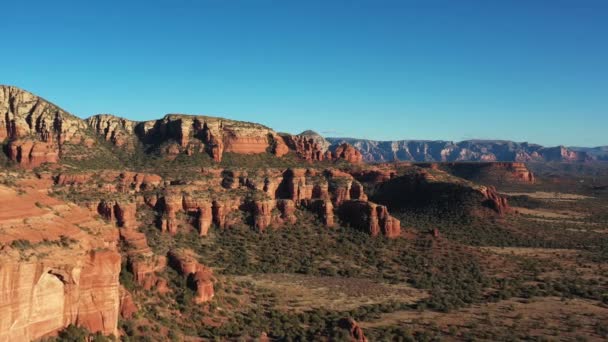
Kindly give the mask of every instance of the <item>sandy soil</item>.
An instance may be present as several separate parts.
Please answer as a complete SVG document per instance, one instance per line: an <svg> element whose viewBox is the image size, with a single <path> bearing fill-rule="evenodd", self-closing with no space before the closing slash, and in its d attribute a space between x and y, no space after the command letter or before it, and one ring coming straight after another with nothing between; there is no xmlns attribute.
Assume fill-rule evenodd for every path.
<svg viewBox="0 0 608 342"><path fill-rule="evenodd" d="M573 194L554 192L506 192L502 194L510 196L524 196L522 195L528 196L532 198L545 200L564 201L575 201L584 199L593 198L591 197L577 194Z"/></svg>
<svg viewBox="0 0 608 342"><path fill-rule="evenodd" d="M308 310L312 308L323 308L335 310L347 310L363 305L373 304L396 300L400 302L409 302L413 303L428 296L426 292L406 285L395 285L378 283L368 279L312 276L289 274L264 274L266 275L242 276L237 279L252 282L257 286L271 290L278 294L279 306L285 309L300 311Z"/></svg>
<svg viewBox="0 0 608 342"><path fill-rule="evenodd" d="M595 301L579 299L563 300L557 297L546 297L529 300L515 298L495 303L478 305L448 313L443 313L428 311L401 311L385 314L379 319L367 322L359 322L363 329L369 329L380 326L397 325L423 329L430 325L447 332L451 326L454 332L454 338L449 340L461 340L463 332L468 330L483 331L491 331L500 335L522 338L526 336L553 336L558 340L573 340L578 336L586 336L589 341L602 341L601 337L595 333L596 325L608 322L608 308Z"/></svg>

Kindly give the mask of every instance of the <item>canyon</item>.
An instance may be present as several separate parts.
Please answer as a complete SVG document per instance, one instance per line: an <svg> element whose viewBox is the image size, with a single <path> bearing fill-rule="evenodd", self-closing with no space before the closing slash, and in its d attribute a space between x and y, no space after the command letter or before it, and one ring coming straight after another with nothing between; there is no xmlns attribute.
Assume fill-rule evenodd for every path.
<svg viewBox="0 0 608 342"><path fill-rule="evenodd" d="M355 295L368 291L374 296L384 293L376 287L400 284L437 287L454 285L446 281L434 282L446 269L434 261L437 257L447 264L460 261L445 252L465 258L478 254L449 240L456 234L442 226L449 219L495 228L523 219L501 187L539 187L549 183L529 169L527 162L561 162L578 166L595 160L587 152L500 141L440 142L418 141L376 142L353 139L324 138L311 130L296 135L277 132L265 125L202 115L168 114L158 120L134 121L103 113L83 120L37 96L15 87L0 86L0 141L3 147L0 172L0 341L50 339L73 325L101 335L121 336L138 333L130 324L157 338L179 333L184 338L236 337L233 321L249 325L262 306L286 307L279 296L259 289L261 274L307 274L328 281L375 281L356 289ZM337 313L315 312L329 322L308 338L335 335L354 341L372 340L364 326L347 314L350 303ZM279 319L246 332L247 338L282 339L286 330L273 327ZM307 314L301 317L304 327L315 325L319 319ZM306 291L315 291L313 303L321 291L305 283ZM412 254L423 248L430 248L427 254ZM285 311L292 315L302 314L296 309ZM260 318L279 314L267 311ZM441 289L450 295L461 292ZM427 221L415 221L424 214ZM433 273L431 280L420 277ZM387 307L398 304L382 302Z"/></svg>

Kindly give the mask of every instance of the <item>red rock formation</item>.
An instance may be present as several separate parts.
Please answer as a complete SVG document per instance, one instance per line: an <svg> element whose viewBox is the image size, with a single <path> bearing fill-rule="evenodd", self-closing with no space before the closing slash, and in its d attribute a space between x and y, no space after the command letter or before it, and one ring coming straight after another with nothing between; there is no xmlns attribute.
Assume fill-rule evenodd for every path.
<svg viewBox="0 0 608 342"><path fill-rule="evenodd" d="M61 174L57 176L56 184L59 186L76 185L80 185L88 183L91 179L94 173L79 173L77 174Z"/></svg>
<svg viewBox="0 0 608 342"><path fill-rule="evenodd" d="M342 143L344 144L339 145L332 154L332 158L335 160L344 160L351 163L355 164L359 164L363 162L363 157L359 150L347 143Z"/></svg>
<svg viewBox="0 0 608 342"><path fill-rule="evenodd" d="M213 201L212 208L213 217L213 221L216 225L218 227L222 229L226 228L226 212L225 208L226 208L225 204L219 201Z"/></svg>
<svg viewBox="0 0 608 342"><path fill-rule="evenodd" d="M213 220L212 206L212 202L206 202L198 208L197 229L200 236L206 236L211 225Z"/></svg>
<svg viewBox="0 0 608 342"><path fill-rule="evenodd" d="M224 132L224 138L223 138L225 147L223 152L230 152L242 154L250 154L265 153L269 146L268 139L266 136L241 136L234 132L230 131L231 132Z"/></svg>
<svg viewBox="0 0 608 342"><path fill-rule="evenodd" d="M8 157L22 166L26 168L32 168L37 167L45 163L56 163L59 159L59 153L57 147L52 144L38 141L26 140L14 140L9 142L8 151Z"/></svg>
<svg viewBox="0 0 608 342"><path fill-rule="evenodd" d="M182 196L181 194L169 192L163 197L163 201L165 217L163 219L161 228L163 232L166 231L172 234L177 234L177 220L176 216L177 212L181 210L183 206Z"/></svg>
<svg viewBox="0 0 608 342"><path fill-rule="evenodd" d="M272 224L272 211L276 206L276 202L273 200L257 200L252 203L253 207L254 227L260 231L263 231Z"/></svg>
<svg viewBox="0 0 608 342"><path fill-rule="evenodd" d="M85 256L62 261L68 263L61 265L62 260L29 263L19 262L12 263L6 262L0 263L0 299L0 340L7 341L33 340L57 331L70 324L77 324L85 327L93 332L99 331L105 334L116 334L118 321L120 256L116 251L91 252Z"/></svg>
<svg viewBox="0 0 608 342"><path fill-rule="evenodd" d="M125 147L132 151L135 147L134 142L135 137L133 133L136 125L136 122L108 114L100 114L91 117L86 120L87 124L100 136L105 140L118 147Z"/></svg>
<svg viewBox="0 0 608 342"><path fill-rule="evenodd" d="M307 201L306 205L308 209L317 214L322 223L327 227L332 227L335 225L334 216L334 206L330 200L318 199L312 199L314 200Z"/></svg>
<svg viewBox="0 0 608 342"><path fill-rule="evenodd" d="M528 169L524 163L514 162L478 162L476 163L422 163L417 165L422 167L445 171L459 177L475 181L491 179L490 180L510 181L529 183L534 183L535 179L533 173Z"/></svg>
<svg viewBox="0 0 608 342"><path fill-rule="evenodd" d="M396 170L392 169L383 169L377 168L379 169L363 170L353 172L353 177L359 181L363 182L367 182L375 184L390 180L390 179L396 175Z"/></svg>
<svg viewBox="0 0 608 342"><path fill-rule="evenodd" d="M506 213L510 210L507 199L499 194L498 193L495 188L491 187L482 187L479 191L483 195L485 200L483 204L494 210L499 214L502 215Z"/></svg>
<svg viewBox="0 0 608 342"><path fill-rule="evenodd" d="M295 215L295 210L296 210L294 202L291 200L285 199L281 199L283 200L277 200L276 205L277 203L277 207L281 213L281 218L283 222L288 222L286 223L292 224L296 223L297 219Z"/></svg>
<svg viewBox="0 0 608 342"><path fill-rule="evenodd" d="M401 236L401 228L400 221L389 214L387 208L380 205L376 207L377 218L381 233L385 236L389 238L395 238Z"/></svg>
<svg viewBox="0 0 608 342"><path fill-rule="evenodd" d="M124 287L120 286L120 316L124 319L131 319L138 310L132 297L131 293L127 291Z"/></svg>
<svg viewBox="0 0 608 342"><path fill-rule="evenodd" d="M144 289L149 290L153 288L154 286L159 287L162 280L157 277L155 273L163 270L166 266L167 262L165 256L158 256L154 255L150 252L146 252L143 256L131 251L128 260L128 268L133 273L135 282L143 287Z"/></svg>
<svg viewBox="0 0 608 342"><path fill-rule="evenodd" d="M336 207L340 206L343 202L351 199L351 188L353 183L353 178L351 175L341 172L337 170L328 170L324 173L330 178L329 186L329 190L334 206ZM352 192L354 194L358 197L362 196L366 197L360 184L358 184L357 189Z"/></svg>
<svg viewBox="0 0 608 342"><path fill-rule="evenodd" d="M273 149L272 153L278 157L281 157L289 153L289 148L282 137L278 135L271 135L272 139Z"/></svg>
<svg viewBox="0 0 608 342"><path fill-rule="evenodd" d="M163 270L167 262L165 256L158 256L153 253L148 244L146 235L128 226L119 230L121 240L124 245L124 249L128 257L127 262L128 269L133 273L135 282L142 286L148 290L158 284L159 280L154 273Z"/></svg>
<svg viewBox="0 0 608 342"><path fill-rule="evenodd" d="M128 228L129 227L133 227L137 225L136 216L136 203L115 202L114 207L114 214L116 218L117 224L120 227Z"/></svg>
<svg viewBox="0 0 608 342"><path fill-rule="evenodd" d="M87 124L82 120L73 116L50 103L30 93L15 87L7 86L0 86L0 141L9 140L9 157L24 167L30 168L38 166L45 162L54 163L58 161L60 148L66 142L78 144L92 145L92 140L86 134Z"/></svg>
<svg viewBox="0 0 608 342"><path fill-rule="evenodd" d="M175 269L179 273L184 276L187 276L196 272L199 265L198 261L193 257L191 251L184 251L180 250L178 251L170 251L167 256L168 256L169 265Z"/></svg>
<svg viewBox="0 0 608 342"><path fill-rule="evenodd" d="M52 185L51 179L21 179L28 184L19 192L0 184L0 208L11 208L11 210L0 210L0 245L4 246L0 255L0 341L29 341L60 330L70 324L82 325L95 332L100 331L105 334L116 333L119 307L119 276L121 261L120 255L116 250L117 238L116 229L93 216L90 210L69 205L56 198L49 197L46 190ZM14 240L27 240L34 244L44 241L61 241L61 244L40 244L35 249L36 257L26 260L22 259L22 252L10 246Z"/></svg>
<svg viewBox="0 0 608 342"><path fill-rule="evenodd" d="M440 234L439 229L435 228L432 230L432 234L433 238L437 238L436 239L440 237Z"/></svg>
<svg viewBox="0 0 608 342"><path fill-rule="evenodd" d="M195 303L199 304L210 301L214 296L213 273L211 269L200 264L193 276L196 288L196 295L194 299Z"/></svg>
<svg viewBox="0 0 608 342"><path fill-rule="evenodd" d="M357 181L353 181L351 185L349 193L350 193L350 198L363 201L367 201L368 198L364 191L364 189L362 185Z"/></svg>
<svg viewBox="0 0 608 342"><path fill-rule="evenodd" d="M265 177L264 182L262 189L270 198L275 199L279 188L280 187L282 182L283 182L283 177L282 175L280 176L269 177Z"/></svg>
<svg viewBox="0 0 608 342"><path fill-rule="evenodd" d="M194 299L195 303L199 304L210 301L214 297L214 292L213 281L214 283L213 273L211 269L201 264L192 256L192 252L188 250L181 250L179 251L172 251L168 254L170 265L183 276L188 277L193 280L197 290L197 293Z"/></svg>
<svg viewBox="0 0 608 342"><path fill-rule="evenodd" d="M278 197L292 199L296 205L300 204L302 200L311 199L313 194L314 184L307 181L307 174L308 170L297 168L289 169L284 172L282 183L277 191L283 193Z"/></svg>
<svg viewBox="0 0 608 342"><path fill-rule="evenodd" d="M103 200L98 204L97 209L97 211L101 217L102 217L108 221L114 221L114 208L113 204L104 200Z"/></svg>
<svg viewBox="0 0 608 342"><path fill-rule="evenodd" d="M136 216L136 204L127 202L111 201L102 200L98 204L96 208L100 216L109 221L115 221L118 227L132 227L137 225Z"/></svg>
<svg viewBox="0 0 608 342"><path fill-rule="evenodd" d="M388 238L394 238L400 236L401 232L400 221L389 215L387 208L384 206L365 201L350 200L343 203L339 208L340 219L358 229L360 229L368 233L372 236L377 236L381 233Z"/></svg>
<svg viewBox="0 0 608 342"><path fill-rule="evenodd" d="M125 172L121 172L120 176L122 183L138 191L146 189L152 189L157 187L161 185L163 181L162 177L158 175L154 174L145 173Z"/></svg>
<svg viewBox="0 0 608 342"><path fill-rule="evenodd" d="M295 151L296 154L301 158L307 161L322 161L324 158L326 149L312 138L307 136L289 135L283 135L282 137L289 148Z"/></svg>
<svg viewBox="0 0 608 342"><path fill-rule="evenodd" d="M349 335L351 341L356 342L366 342L368 341L364 334L363 330L361 328L353 319L348 318L344 318L338 321L338 325L339 327L348 331Z"/></svg>

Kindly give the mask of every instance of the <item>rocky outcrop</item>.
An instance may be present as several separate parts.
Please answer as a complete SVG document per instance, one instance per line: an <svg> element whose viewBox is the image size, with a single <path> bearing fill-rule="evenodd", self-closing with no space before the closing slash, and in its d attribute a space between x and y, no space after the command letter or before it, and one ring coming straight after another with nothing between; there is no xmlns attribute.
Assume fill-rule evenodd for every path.
<svg viewBox="0 0 608 342"><path fill-rule="evenodd" d="M55 177L56 179L55 184L59 186L63 186L80 185L90 182L94 174L92 173L87 172L83 173L65 174L60 174Z"/></svg>
<svg viewBox="0 0 608 342"><path fill-rule="evenodd" d="M0 263L0 299L0 312L0 340L13 341L32 340L57 331L70 324L78 324L94 332L98 331L107 334L116 334L117 330L119 299L119 287L118 276L120 272L120 255L115 251L99 252L92 251L80 259L65 260L66 264L60 264L56 262L22 263Z"/></svg>
<svg viewBox="0 0 608 342"><path fill-rule="evenodd" d="M211 300L214 296L213 273L211 269L202 265L200 265L192 277L196 288L196 295L194 299L195 303L199 304L207 302Z"/></svg>
<svg viewBox="0 0 608 342"><path fill-rule="evenodd" d="M334 206L330 200L322 199L313 199L306 202L306 207L310 210L315 213L321 222L327 227L331 227L335 226L334 213Z"/></svg>
<svg viewBox="0 0 608 342"><path fill-rule="evenodd" d="M111 221L115 222L118 227L123 227L127 228L136 226L136 203L126 202L101 200L97 206L97 213L105 219Z"/></svg>
<svg viewBox="0 0 608 342"><path fill-rule="evenodd" d="M326 146L320 142L314 137L307 135L283 135L282 137L289 148L295 151L296 155L301 158L305 160L310 162L317 161L321 161L325 159L327 148L329 146Z"/></svg>
<svg viewBox="0 0 608 342"><path fill-rule="evenodd" d="M276 201L272 200L257 200L253 202L253 209L254 227L260 231L263 231L271 225L273 221L272 212L276 205Z"/></svg>
<svg viewBox="0 0 608 342"><path fill-rule="evenodd" d="M568 147L569 150L579 152L583 152L587 155L592 157L593 159L601 161L608 161L608 146L598 146L596 147Z"/></svg>
<svg viewBox="0 0 608 342"><path fill-rule="evenodd" d="M364 191L363 186L349 174L344 173L333 170L326 174L329 176L329 190L334 206L339 207L344 202L352 199L356 200L367 201L367 196Z"/></svg>
<svg viewBox="0 0 608 342"><path fill-rule="evenodd" d="M351 342L366 342L369 340L365 336L363 331L359 325L353 319L349 318L343 318L338 321L338 327L347 331Z"/></svg>
<svg viewBox="0 0 608 342"><path fill-rule="evenodd" d="M106 141L107 141L118 147L125 147L131 150L135 148L135 137L133 133L137 122L132 121L109 114L98 114L87 119L86 121L89 127Z"/></svg>
<svg viewBox="0 0 608 342"><path fill-rule="evenodd" d="M166 151L169 155L173 155L182 153L190 155L197 152L205 151L217 162L222 160L223 153L255 154L268 152L272 142L276 143L271 152L278 156L286 154L285 145L282 139L272 130L262 125L214 117L174 114L170 114L159 120L140 122L134 122L106 115L97 115L87 120L97 133L117 146L133 145L132 141L159 146L166 142L175 141Z"/></svg>
<svg viewBox="0 0 608 342"><path fill-rule="evenodd" d="M140 173L125 171L121 172L117 171L103 171L96 173L91 172L73 173L63 173L59 174L54 177L56 186L88 186L93 191L99 191L98 184L104 184L103 192L120 192L125 193L134 192L138 192L146 190L151 190L157 188L163 184L163 178L155 174L145 173Z"/></svg>
<svg viewBox="0 0 608 342"><path fill-rule="evenodd" d="M188 250L179 250L175 251L170 251L168 255L169 263L177 272L183 276L188 277L189 281L193 284L196 289L196 294L194 301L198 304L210 301L214 296L214 289L213 285L214 281L213 272L210 268L199 263L194 257L192 252Z"/></svg>
<svg viewBox="0 0 608 342"><path fill-rule="evenodd" d="M299 204L303 200L312 198L313 194L314 184L308 180L310 175L309 170L298 168L286 170L283 174L282 183L277 191L279 192L278 196L281 198L288 198L294 201L294 203Z"/></svg>
<svg viewBox="0 0 608 342"><path fill-rule="evenodd" d="M207 235L213 221L212 204L211 202L205 202L203 205L198 207L197 212L197 229L200 236L205 236Z"/></svg>
<svg viewBox="0 0 608 342"><path fill-rule="evenodd" d="M49 102L28 92L15 87L7 86L0 86L0 141L8 140L9 150L9 158L28 168L35 167L47 162L51 163L58 162L63 144L69 143L90 146L94 143L93 139L86 134L87 125L84 121L71 115Z"/></svg>
<svg viewBox="0 0 608 342"><path fill-rule="evenodd" d="M133 274L135 282L143 287L144 289L149 290L156 286L157 288L162 280L156 276L156 272L161 271L165 268L167 262L165 256L159 256L154 254L148 245L146 235L132 228L128 227L120 230L120 238L123 244L123 249L127 256L127 266L129 271Z"/></svg>
<svg viewBox="0 0 608 342"><path fill-rule="evenodd" d="M32 168L37 167L45 163L56 163L59 159L59 151L58 147L51 143L47 142L29 140L25 139L26 140L14 140L9 142L8 147L8 157L22 166L26 168Z"/></svg>
<svg viewBox="0 0 608 342"><path fill-rule="evenodd" d="M12 86L0 86L0 141L34 137L41 141L59 146L63 143L68 142L79 143L84 139L83 132L86 128L86 124L81 120L69 114L53 104L28 92Z"/></svg>
<svg viewBox="0 0 608 342"><path fill-rule="evenodd" d="M286 199L281 199L276 201L277 208L280 212L281 223L287 223L292 224L296 223L297 219L295 214L296 208L295 204L292 200Z"/></svg>
<svg viewBox="0 0 608 342"><path fill-rule="evenodd" d="M119 279L121 257L116 248L118 235L115 228L98 219L87 209L74 206L48 196L46 191L52 184L50 179L27 179L28 184L19 195L12 189L0 184L0 208L11 208L11 210L0 210L0 245L4 246L0 251L0 341L27 341L53 334L71 324L83 326L93 332L101 332L105 334L116 334L120 302ZM28 245L16 247L14 241L29 241Z"/></svg>
<svg viewBox="0 0 608 342"><path fill-rule="evenodd" d="M109 198L91 202L85 199L82 204L96 210L99 215L119 227L127 228L136 227L136 205L146 205L156 212L156 222L161 231L176 234L179 229L194 229L202 236L206 236L212 225L222 230L236 225L249 224L259 231L272 227L276 228L297 223L297 210L308 210L314 213L325 226L332 227L336 224L334 213L344 202L354 200L364 202L368 201L363 185L349 174L335 169L317 170L312 168L270 169L253 171L207 168L200 170L203 178L185 182L165 181L157 175L131 172L111 172L75 174L60 174L54 178L58 187L69 187L71 192L97 192L96 197ZM382 222L380 226L386 236L392 236L394 229ZM154 264L139 266L147 272L155 268ZM87 184L92 182L96 183L92 187Z"/></svg>
<svg viewBox="0 0 608 342"><path fill-rule="evenodd" d="M372 236L377 236L381 234L389 238L394 238L400 236L401 230L400 221L389 215L386 206L380 205L367 201L351 200L343 202L339 209L339 216L342 221L356 228L366 232Z"/></svg>
<svg viewBox="0 0 608 342"><path fill-rule="evenodd" d="M508 182L527 183L531 184L535 182L534 174L528 169L525 163L513 162L478 162L476 163L426 163L416 164L417 166L445 171L453 175L469 180L481 183L488 183L493 184L508 181Z"/></svg>
<svg viewBox="0 0 608 342"><path fill-rule="evenodd" d="M168 232L171 234L176 234L178 229L177 216L178 211L182 210L183 204L183 199L181 194L173 192L167 192L162 199L163 201L164 216L161 221L161 228L163 232Z"/></svg>
<svg viewBox="0 0 608 342"><path fill-rule="evenodd" d="M255 154L270 152L280 157L288 153L289 149L283 138L267 127L257 124L206 116L170 114L159 120L136 122L108 114L99 114L83 120L73 116L54 105L32 94L15 87L0 86L0 141L9 140L10 158L25 167L36 167L46 162L55 164L63 155L63 144L81 144L89 147L95 144L98 137L117 147L132 151L143 146L166 146L165 152L170 159L181 153L190 155L200 152L206 152L217 162L222 160L223 153Z"/></svg>
<svg viewBox="0 0 608 342"><path fill-rule="evenodd" d="M353 164L358 164L362 163L363 159L361 152L351 145L347 143L342 143L334 149L331 154L334 160L344 160Z"/></svg>
<svg viewBox="0 0 608 342"><path fill-rule="evenodd" d="M274 135L270 134L269 137L272 149L272 153L277 157L281 157L289 153L289 148L285 142L285 140L281 136L277 134Z"/></svg>
<svg viewBox="0 0 608 342"><path fill-rule="evenodd" d="M207 172L208 176L218 177L214 180L209 179L204 182L208 188L193 184L173 187L168 187L156 208L160 208L162 214L161 229L173 234L177 232L178 225L188 223L183 218L180 223L177 214L182 211L195 219L190 221L201 236L205 236L212 223L222 230L235 223L243 224L249 221L243 217L250 217L252 226L260 232L272 227L277 228L286 224L293 224L297 221L296 210L305 209L315 213L321 222L328 227L335 226L334 209L339 210L343 203L353 200L367 203L368 199L362 184L347 173L331 169L321 172L311 169L296 168L283 171L268 169L261 173L249 173L242 171L230 170ZM368 230L374 237L379 232L390 237L400 236L400 223L389 215L384 206L373 214L378 216L377 227ZM242 196L244 190L250 194Z"/></svg>
<svg viewBox="0 0 608 342"><path fill-rule="evenodd" d="M352 174L354 178L361 182L376 184L382 182L387 181L396 176L397 172L393 167L389 167L387 168L380 168L366 169L354 171Z"/></svg>
<svg viewBox="0 0 608 342"><path fill-rule="evenodd" d="M363 161L363 155L354 147L347 143L343 143L330 148L331 144L320 135L313 131L306 131L297 135L283 135L283 138L289 148L295 151L296 155L305 160L310 162L328 160L343 160L357 165Z"/></svg>
<svg viewBox="0 0 608 342"><path fill-rule="evenodd" d="M120 317L127 320L133 318L134 315L138 310L136 305L131 294L125 288L121 286L120 289Z"/></svg>
<svg viewBox="0 0 608 342"><path fill-rule="evenodd" d="M491 187L482 187L478 190L484 197L484 205L492 209L498 213L498 214L502 215L506 213L510 210L507 199L499 194L498 193L495 188Z"/></svg>
<svg viewBox="0 0 608 342"><path fill-rule="evenodd" d="M89 210L73 206L47 196L45 191L38 191L51 185L49 180L29 180L30 187L25 188L19 196L15 190L0 185L0 207L13 209L0 211L0 242L4 247L0 252L0 341L14 341L31 340L55 333L70 324L82 325L92 331L107 334L116 334L120 301L119 288L119 276L122 256L116 250L117 236L114 228L95 218ZM19 249L11 242L27 240L33 248L23 247ZM39 228L39 222L44 222L44 230Z"/></svg>

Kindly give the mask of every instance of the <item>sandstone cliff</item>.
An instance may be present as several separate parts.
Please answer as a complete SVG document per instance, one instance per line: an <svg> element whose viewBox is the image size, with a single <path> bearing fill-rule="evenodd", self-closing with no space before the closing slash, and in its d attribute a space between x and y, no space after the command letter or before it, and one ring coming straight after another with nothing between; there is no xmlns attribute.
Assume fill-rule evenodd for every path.
<svg viewBox="0 0 608 342"><path fill-rule="evenodd" d="M94 332L98 331L107 334L116 334L120 302L119 287L119 277L121 258L116 249L117 235L113 227L94 217L94 212L65 203L45 195L50 183L40 180L26 180L20 189L20 194L8 187L0 186L0 207L12 209L0 211L0 242L3 246L0 250L0 313L0 340L14 341L31 340L53 333L71 324L81 325Z"/></svg>
<svg viewBox="0 0 608 342"><path fill-rule="evenodd" d="M9 86L0 86L0 142L7 141L7 154L10 159L27 168L33 168L46 163L56 163L64 157L75 159L87 159L92 151L82 150L97 145L97 148L106 149L98 141L104 141L129 153L146 153L153 151L164 155L170 160L181 154L190 155L197 153L207 153L216 163L222 160L224 153L247 154L271 153L278 157L288 154L291 148L300 157L313 162L333 158L331 154L325 156L329 144L321 137L306 135L280 135L268 127L259 124L201 115L168 114L161 119L141 122L133 121L108 114L97 114L85 120L77 118L49 102L24 90ZM348 147L340 150L336 158L359 162L361 158L354 148ZM64 148L67 143L75 148Z"/></svg>
<svg viewBox="0 0 608 342"><path fill-rule="evenodd" d="M374 236L381 234L391 238L400 236L400 222L389 215L385 207L369 202L362 184L348 173L334 169L319 170L314 168L268 169L253 171L205 168L200 171L200 179L174 181L161 179L158 175L140 173L103 171L98 173L62 173L53 177L57 193L97 212L102 217L121 228L121 236L126 240L132 239L145 241L145 237L137 237L140 233L133 231L137 224L136 214L138 205L145 205L156 214L158 228L162 231L174 235L181 229L195 229L201 237L208 235L211 228L225 229L237 225L248 224L260 231L297 223L297 210L311 211L328 228L336 225L336 213L340 212L342 206L349 201L360 201L366 210L353 211L349 216L337 216L345 223L365 221L368 227L363 229L361 224L352 224ZM145 269L146 271L134 271L138 279L147 277L142 273L150 273L162 264L156 261L146 262L132 262L129 256L130 269ZM370 221L362 217L369 214L378 217Z"/></svg>
<svg viewBox="0 0 608 342"><path fill-rule="evenodd" d="M8 155L10 159L26 167L36 167L46 162L53 163L59 159L63 144L83 144L89 146L95 142L86 132L87 128L86 123L80 119L71 115L48 101L15 87L7 86L0 86L0 142L8 140Z"/></svg>

